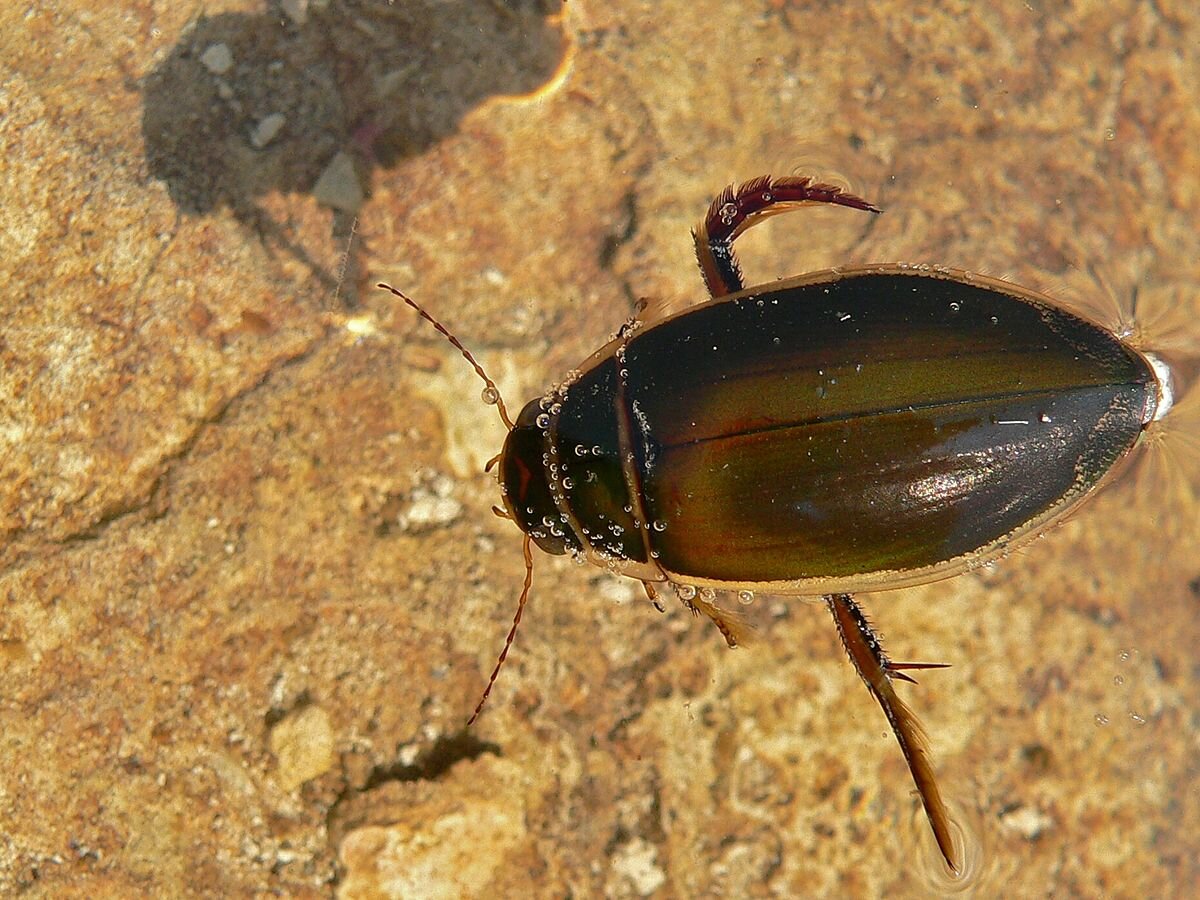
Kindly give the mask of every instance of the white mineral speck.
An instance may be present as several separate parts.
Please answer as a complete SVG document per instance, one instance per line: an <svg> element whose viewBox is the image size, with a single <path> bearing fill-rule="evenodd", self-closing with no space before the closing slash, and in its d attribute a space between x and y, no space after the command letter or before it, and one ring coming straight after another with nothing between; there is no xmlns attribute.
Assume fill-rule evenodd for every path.
<svg viewBox="0 0 1200 900"><path fill-rule="evenodd" d="M286 122L286 117L279 113L271 113L259 121L252 131L250 139L252 145L257 149L263 149L276 137Z"/></svg>
<svg viewBox="0 0 1200 900"><path fill-rule="evenodd" d="M201 62L213 75L222 75L229 71L233 64L233 55L228 45L221 43L215 43L206 48L199 58Z"/></svg>
<svg viewBox="0 0 1200 900"><path fill-rule="evenodd" d="M615 852L612 864L613 870L629 879L640 896L650 896L666 882L666 873L656 864L657 847L640 838L634 838Z"/></svg>

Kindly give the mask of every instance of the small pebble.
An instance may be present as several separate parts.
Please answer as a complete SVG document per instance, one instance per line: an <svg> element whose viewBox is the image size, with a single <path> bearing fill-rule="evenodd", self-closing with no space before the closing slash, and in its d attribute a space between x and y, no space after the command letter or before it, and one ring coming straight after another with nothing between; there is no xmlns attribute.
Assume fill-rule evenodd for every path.
<svg viewBox="0 0 1200 900"><path fill-rule="evenodd" d="M200 58L201 63L214 75L222 75L229 71L233 64L233 55L227 44L217 43L209 46L202 54Z"/></svg>
<svg viewBox="0 0 1200 900"><path fill-rule="evenodd" d="M279 113L271 113L258 122L252 131L250 140L252 145L257 149L263 149L276 137L286 122L286 117Z"/></svg>

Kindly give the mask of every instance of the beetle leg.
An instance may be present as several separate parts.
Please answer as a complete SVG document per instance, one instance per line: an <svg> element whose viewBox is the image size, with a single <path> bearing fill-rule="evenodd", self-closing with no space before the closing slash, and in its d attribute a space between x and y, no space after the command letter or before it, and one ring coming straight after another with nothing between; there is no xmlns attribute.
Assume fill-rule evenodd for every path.
<svg viewBox="0 0 1200 900"><path fill-rule="evenodd" d="M698 592L689 599L677 594L682 604L695 615L702 613L712 621L726 641L729 648L733 649L747 642L754 627L737 613L719 608L716 604L704 596L704 592Z"/></svg>
<svg viewBox="0 0 1200 900"><path fill-rule="evenodd" d="M665 606L659 597L658 591L651 582L645 581L641 582L649 600L659 613L665 613Z"/></svg>
<svg viewBox="0 0 1200 900"><path fill-rule="evenodd" d="M740 268L732 244L740 234L767 217L811 203L830 203L876 213L882 211L869 202L835 186L818 182L809 177L795 176L777 178L762 176L738 185L730 185L712 202L705 216L693 231L697 259L709 294L715 298L738 292L744 287Z"/></svg>
<svg viewBox="0 0 1200 900"><path fill-rule="evenodd" d="M906 663L890 663L870 623L849 594L834 594L825 597L847 654L870 691L881 707L898 741L919 793L938 846L947 864L956 873L960 871L950 829L949 815L936 784L926 736L916 716L897 695L892 683L894 679L913 680L897 670L905 668L935 668L942 664Z"/></svg>

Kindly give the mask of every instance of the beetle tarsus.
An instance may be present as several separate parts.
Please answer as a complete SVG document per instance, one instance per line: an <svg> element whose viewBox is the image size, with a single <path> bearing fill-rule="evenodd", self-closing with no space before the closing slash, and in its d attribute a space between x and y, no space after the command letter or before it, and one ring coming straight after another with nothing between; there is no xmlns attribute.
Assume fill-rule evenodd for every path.
<svg viewBox="0 0 1200 900"><path fill-rule="evenodd" d="M810 203L829 203L875 213L882 212L875 205L836 186L819 182L807 176L791 176L776 178L761 176L739 185L729 185L713 202L693 233L697 258L708 292L714 298L738 292L744 288L740 267L733 249L733 242L746 230L769 216L788 211Z"/></svg>
<svg viewBox="0 0 1200 900"><path fill-rule="evenodd" d="M956 873L961 871L951 833L949 815L936 784L926 735L915 715L897 695L892 682L897 679L912 681L901 669L941 668L943 664L890 662L868 620L849 594L833 594L825 598L837 626L844 648L859 674L881 707L898 741L920 796L940 851L950 869Z"/></svg>
<svg viewBox="0 0 1200 900"><path fill-rule="evenodd" d="M648 598L656 610L660 613L665 613L666 607L660 598L657 588L650 582L642 580L641 582Z"/></svg>

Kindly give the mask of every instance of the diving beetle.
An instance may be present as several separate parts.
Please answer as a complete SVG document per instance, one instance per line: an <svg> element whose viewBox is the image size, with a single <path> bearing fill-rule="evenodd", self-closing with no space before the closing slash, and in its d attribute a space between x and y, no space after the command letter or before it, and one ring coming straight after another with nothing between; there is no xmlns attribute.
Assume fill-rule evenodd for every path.
<svg viewBox="0 0 1200 900"><path fill-rule="evenodd" d="M920 724L894 689L907 670L942 666L891 661L852 595L931 582L989 562L1063 518L1102 483L1170 404L1169 381L1158 361L1031 289L958 270L888 264L822 271L746 289L732 245L740 234L772 214L821 202L878 214L878 207L837 187L805 177L762 177L722 191L692 234L709 299L688 308L641 313L561 383L510 419L495 384L458 340L408 296L383 283L448 338L480 375L509 432L497 458L504 509L493 508L524 532L525 579L511 630L469 724L479 715L515 637L532 581L531 541L550 554L571 553L640 581L658 606L658 585L669 584L686 607L709 616L731 647L738 642L738 617L716 605L717 592L823 596L851 662L881 707L900 745L945 862L957 872L960 862Z"/></svg>

